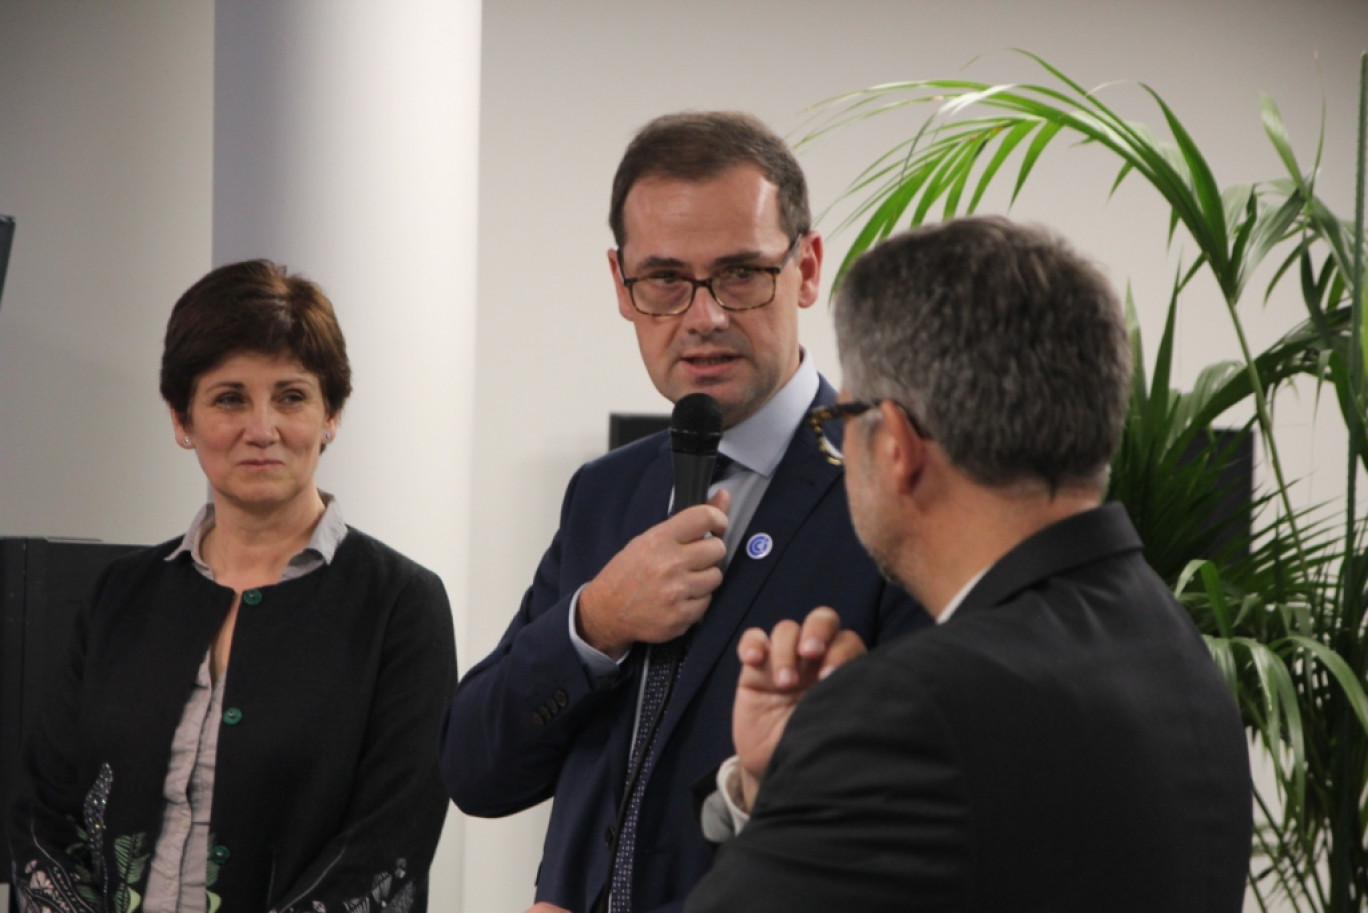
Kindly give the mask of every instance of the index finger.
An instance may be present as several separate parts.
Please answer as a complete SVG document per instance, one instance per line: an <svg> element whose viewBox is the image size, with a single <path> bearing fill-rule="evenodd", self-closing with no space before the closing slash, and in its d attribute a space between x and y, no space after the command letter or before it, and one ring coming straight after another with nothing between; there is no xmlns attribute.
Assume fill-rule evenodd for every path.
<svg viewBox="0 0 1368 913"><path fill-rule="evenodd" d="M768 657L769 649L769 637L762 628L750 628L743 633L738 644L738 655L743 665L759 668L764 666Z"/></svg>
<svg viewBox="0 0 1368 913"><path fill-rule="evenodd" d="M812 610L803 621L798 646L798 654L807 659L821 659L841 629L841 619L834 609L823 606Z"/></svg>
<svg viewBox="0 0 1368 913"><path fill-rule="evenodd" d="M701 539L708 535L719 537L724 536L728 527L728 519L725 511L711 502L683 509L663 522L671 527L671 536L676 543L683 544ZM727 503L723 498L722 503Z"/></svg>
<svg viewBox="0 0 1368 913"><path fill-rule="evenodd" d="M868 650L859 635L849 630L843 630L838 633L822 659L822 664L818 674L818 679L824 679L838 668L848 662L865 654Z"/></svg>

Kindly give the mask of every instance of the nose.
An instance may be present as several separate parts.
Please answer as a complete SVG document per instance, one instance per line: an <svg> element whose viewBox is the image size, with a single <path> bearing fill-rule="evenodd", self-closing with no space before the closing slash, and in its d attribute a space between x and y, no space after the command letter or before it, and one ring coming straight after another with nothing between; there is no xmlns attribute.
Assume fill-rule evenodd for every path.
<svg viewBox="0 0 1368 913"><path fill-rule="evenodd" d="M268 406L264 405L252 410L246 430L245 437L248 442L260 446L267 446L275 442L278 437L278 431L275 420L275 412Z"/></svg>
<svg viewBox="0 0 1368 913"><path fill-rule="evenodd" d="M729 313L719 305L710 287L704 286L696 289L693 302L683 316L684 328L689 331L704 336L725 329L730 321Z"/></svg>

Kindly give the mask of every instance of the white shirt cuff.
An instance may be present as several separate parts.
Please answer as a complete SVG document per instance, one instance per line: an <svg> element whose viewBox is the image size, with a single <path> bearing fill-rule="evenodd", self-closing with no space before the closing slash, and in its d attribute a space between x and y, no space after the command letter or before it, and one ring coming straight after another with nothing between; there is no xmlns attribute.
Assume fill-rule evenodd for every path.
<svg viewBox="0 0 1368 913"><path fill-rule="evenodd" d="M615 660L590 645L578 634L576 622L579 598L584 586L583 584L573 595L569 605L568 620L569 637L581 661L592 676L599 678L617 675L621 665L631 653L630 647L619 659Z"/></svg>
<svg viewBox="0 0 1368 913"><path fill-rule="evenodd" d="M734 833L739 833L749 820L750 812L741 810L744 803L739 757L734 755L722 763L718 770L716 783L731 821Z"/></svg>

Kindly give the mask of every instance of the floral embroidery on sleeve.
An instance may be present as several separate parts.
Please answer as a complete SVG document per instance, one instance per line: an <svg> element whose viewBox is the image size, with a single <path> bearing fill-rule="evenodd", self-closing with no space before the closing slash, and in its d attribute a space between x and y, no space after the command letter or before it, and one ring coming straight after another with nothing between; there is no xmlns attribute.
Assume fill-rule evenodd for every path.
<svg viewBox="0 0 1368 913"><path fill-rule="evenodd" d="M114 842L114 856L118 871L119 882L111 899L110 909L115 913L133 913L141 907L142 895L132 887L140 883L144 876L151 853L147 851L147 838L145 833L118 836Z"/></svg>
<svg viewBox="0 0 1368 913"><path fill-rule="evenodd" d="M383 872L374 876L370 893L342 901L338 904L331 906L318 899L314 899L308 908L309 913L410 913L415 902L416 888L413 881L407 879L407 862L405 858L397 858L392 872ZM297 910L302 912L303 908L289 907L281 913L293 913ZM395 891L396 884L402 885Z"/></svg>
<svg viewBox="0 0 1368 913"><path fill-rule="evenodd" d="M96 913L98 906L98 898L89 884L80 882L49 857L46 866L41 859L30 859L24 868L21 883L16 887L23 898L22 908L28 913Z"/></svg>
<svg viewBox="0 0 1368 913"><path fill-rule="evenodd" d="M107 763L102 765L82 804L82 824L69 819L76 839L65 851L65 865L38 846L41 858L30 859L24 867L22 881L17 887L23 897L25 913L94 913L102 909L115 913L135 913L141 905L141 895L132 887L142 880L150 855L145 834L121 835L112 840L117 885L111 890L105 855L106 835L105 814L114 779L112 768ZM107 898L108 906L102 908L101 897Z"/></svg>
<svg viewBox="0 0 1368 913"><path fill-rule="evenodd" d="M108 874L105 870L104 855L105 817L109 795L113 785L113 773L109 763L103 763L100 768L95 781L87 793L83 803L84 839L88 847L93 875L102 887L104 896L109 896Z"/></svg>

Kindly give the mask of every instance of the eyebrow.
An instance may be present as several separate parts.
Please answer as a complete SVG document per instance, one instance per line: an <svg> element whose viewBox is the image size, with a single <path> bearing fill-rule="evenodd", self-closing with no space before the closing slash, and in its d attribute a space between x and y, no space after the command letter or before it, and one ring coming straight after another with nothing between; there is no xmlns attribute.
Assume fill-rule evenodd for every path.
<svg viewBox="0 0 1368 913"><path fill-rule="evenodd" d="M751 249L728 254L716 258L708 265L714 268L753 262L765 258L764 252ZM664 268L681 269L689 266L685 262L676 258L655 255L651 255L643 259L637 266L637 270L656 268Z"/></svg>
<svg viewBox="0 0 1368 913"><path fill-rule="evenodd" d="M313 383L312 379L307 375L299 375L295 377L279 380L273 386L273 390L294 385L309 385ZM238 390L246 388L246 384L239 380L222 380L209 385L205 388L206 392L223 388Z"/></svg>

